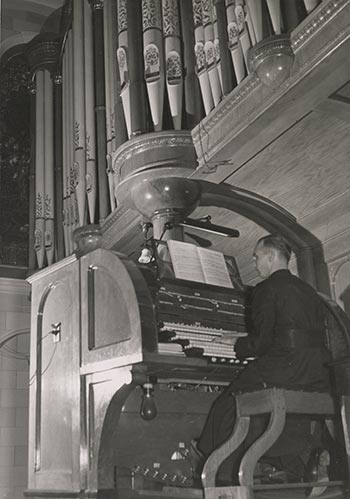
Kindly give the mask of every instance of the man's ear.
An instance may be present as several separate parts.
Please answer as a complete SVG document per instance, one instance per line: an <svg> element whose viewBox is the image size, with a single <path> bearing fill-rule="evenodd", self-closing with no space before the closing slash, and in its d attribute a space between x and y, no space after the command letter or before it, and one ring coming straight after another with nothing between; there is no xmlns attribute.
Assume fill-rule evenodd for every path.
<svg viewBox="0 0 350 499"><path fill-rule="evenodd" d="M268 261L271 262L274 260L275 256L275 251L271 250L269 250L267 254Z"/></svg>

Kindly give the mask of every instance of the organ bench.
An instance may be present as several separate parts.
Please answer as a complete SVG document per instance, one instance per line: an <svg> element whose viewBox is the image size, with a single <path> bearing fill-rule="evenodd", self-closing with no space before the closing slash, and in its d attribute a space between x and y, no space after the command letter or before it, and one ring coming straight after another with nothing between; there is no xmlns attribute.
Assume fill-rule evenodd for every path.
<svg viewBox="0 0 350 499"><path fill-rule="evenodd" d="M287 413L333 418L338 412L337 404L330 394L324 393L296 391L277 388L271 388L242 394L237 396L237 421L231 436L224 444L213 452L206 462L202 474L202 481L205 499L222 499L226 498L243 499L254 499L253 484L253 474L258 460L267 452L283 431ZM265 433L252 444L246 452L241 462L239 472L239 486L223 487L215 487L215 481L216 473L220 465L244 440L248 433L252 415L270 414L269 423ZM350 395L343 395L340 403L345 442L348 457L350 448L349 434L350 416Z"/></svg>

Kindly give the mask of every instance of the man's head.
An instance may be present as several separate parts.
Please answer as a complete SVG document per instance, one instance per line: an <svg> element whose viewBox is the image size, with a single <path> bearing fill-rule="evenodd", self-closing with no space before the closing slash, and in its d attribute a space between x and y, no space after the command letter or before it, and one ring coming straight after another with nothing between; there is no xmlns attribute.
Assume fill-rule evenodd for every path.
<svg viewBox="0 0 350 499"><path fill-rule="evenodd" d="M255 267L262 278L267 278L274 272L281 269L287 269L291 254L291 248L287 241L281 235L268 235L258 240L253 254L253 258Z"/></svg>

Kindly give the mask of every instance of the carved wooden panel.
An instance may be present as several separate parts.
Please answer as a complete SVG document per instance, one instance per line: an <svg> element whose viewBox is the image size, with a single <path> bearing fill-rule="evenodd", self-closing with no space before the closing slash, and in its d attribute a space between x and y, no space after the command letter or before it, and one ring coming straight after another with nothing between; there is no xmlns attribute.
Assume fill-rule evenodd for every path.
<svg viewBox="0 0 350 499"><path fill-rule="evenodd" d="M113 253L102 250L97 250L84 256L81 260L81 289L82 323L82 363L85 367L83 372L93 372L103 368L129 364L142 360L141 318L138 301L133 281L121 260Z"/></svg>

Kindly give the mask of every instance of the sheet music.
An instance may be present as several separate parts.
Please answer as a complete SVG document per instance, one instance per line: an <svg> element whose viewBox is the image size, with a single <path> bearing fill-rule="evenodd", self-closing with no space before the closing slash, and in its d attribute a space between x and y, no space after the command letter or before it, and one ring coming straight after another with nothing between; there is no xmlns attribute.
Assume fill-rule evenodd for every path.
<svg viewBox="0 0 350 499"><path fill-rule="evenodd" d="M224 287L233 288L233 286L227 267L224 256L221 252L216 251L196 246L192 244L174 240L168 240L168 246L172 262L175 276L180 279L190 280Z"/></svg>
<svg viewBox="0 0 350 499"><path fill-rule="evenodd" d="M198 247L198 252L202 267L206 283L220 286L225 287L233 288L233 286L227 267L224 256L221 252L216 251L207 249L206 248Z"/></svg>
<svg viewBox="0 0 350 499"><path fill-rule="evenodd" d="M197 247L194 245L180 241L172 240L168 240L168 246L174 271L176 277L180 279L190 280L200 282L205 282L205 278L203 273L202 266L198 253Z"/></svg>

